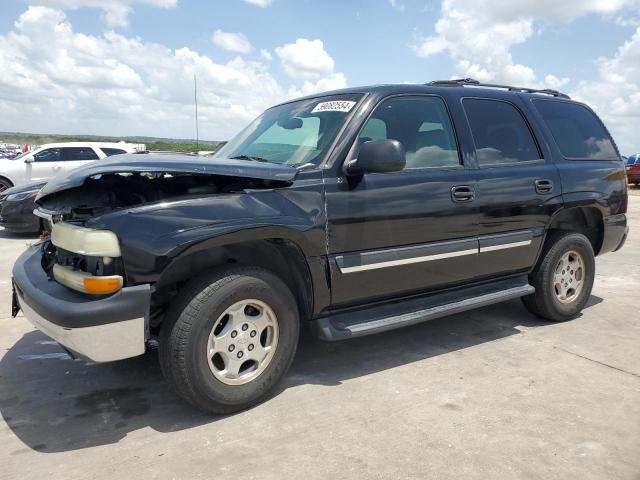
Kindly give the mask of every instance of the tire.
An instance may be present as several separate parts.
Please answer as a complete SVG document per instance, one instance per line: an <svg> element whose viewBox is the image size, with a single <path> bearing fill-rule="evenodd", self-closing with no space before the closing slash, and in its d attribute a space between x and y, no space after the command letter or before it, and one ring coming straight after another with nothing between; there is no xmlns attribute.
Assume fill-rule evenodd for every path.
<svg viewBox="0 0 640 480"><path fill-rule="evenodd" d="M8 180L4 178L0 177L0 192L2 192L7 189L13 187L13 184Z"/></svg>
<svg viewBox="0 0 640 480"><path fill-rule="evenodd" d="M530 284L535 287L535 293L522 299L525 306L530 312L544 319L552 321L564 321L575 318L583 309L590 296L595 276L595 257L592 246L587 237L579 233L563 232L552 232L548 237L537 265L529 277ZM572 286L576 286L580 282L580 288L574 288L572 293ZM581 264L581 274L576 266ZM562 265L571 267L563 270ZM564 264L559 264L562 259ZM559 282L559 278L565 280Z"/></svg>
<svg viewBox="0 0 640 480"><path fill-rule="evenodd" d="M246 409L265 399L284 376L291 364L297 348L300 321L296 302L291 292L279 278L267 270L255 267L229 266L188 283L175 300L161 328L159 353L162 373L180 396L196 407L215 414L227 414ZM256 360L264 355L264 360Z"/></svg>

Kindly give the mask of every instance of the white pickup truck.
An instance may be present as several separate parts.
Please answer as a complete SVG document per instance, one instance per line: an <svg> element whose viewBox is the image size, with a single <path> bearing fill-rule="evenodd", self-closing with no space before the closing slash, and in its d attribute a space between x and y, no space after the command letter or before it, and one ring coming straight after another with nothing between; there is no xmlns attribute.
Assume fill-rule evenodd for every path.
<svg viewBox="0 0 640 480"><path fill-rule="evenodd" d="M46 144L12 159L0 159L0 192L8 188L39 180L45 181L59 174L66 173L86 163L119 154L140 152L146 149L145 144L92 142L67 142Z"/></svg>

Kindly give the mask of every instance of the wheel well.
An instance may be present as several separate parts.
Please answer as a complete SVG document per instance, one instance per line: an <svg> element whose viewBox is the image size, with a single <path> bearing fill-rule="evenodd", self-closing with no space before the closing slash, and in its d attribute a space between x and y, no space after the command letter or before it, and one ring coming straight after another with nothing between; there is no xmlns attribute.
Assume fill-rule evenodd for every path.
<svg viewBox="0 0 640 480"><path fill-rule="evenodd" d="M301 249L294 243L288 240L275 238L237 243L197 252L176 261L167 267L155 285L156 289L151 298L151 327L158 326L162 321L164 311L172 299L186 282L221 265L232 263L265 268L278 276L289 287L297 302L301 319L310 319L313 302L313 287L308 265Z"/></svg>
<svg viewBox="0 0 640 480"><path fill-rule="evenodd" d="M12 181L8 178L4 176L0 175L0 180L7 181L5 182L9 183L10 187L13 187L14 185Z"/></svg>
<svg viewBox="0 0 640 480"><path fill-rule="evenodd" d="M593 248L595 254L597 255L602 245L604 229L604 226L601 212L596 207L575 207L560 211L553 219L549 227L549 231L570 231L580 233L586 236L589 240Z"/></svg>

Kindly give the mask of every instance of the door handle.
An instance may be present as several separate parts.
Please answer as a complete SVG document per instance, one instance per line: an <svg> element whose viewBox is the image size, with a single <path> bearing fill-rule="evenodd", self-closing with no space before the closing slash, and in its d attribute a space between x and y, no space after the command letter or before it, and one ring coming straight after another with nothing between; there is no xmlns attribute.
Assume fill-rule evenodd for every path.
<svg viewBox="0 0 640 480"><path fill-rule="evenodd" d="M467 202L475 200L475 191L472 186L464 185L459 186L454 186L451 190L451 197L454 202Z"/></svg>
<svg viewBox="0 0 640 480"><path fill-rule="evenodd" d="M535 184L535 189L538 194L547 194L552 192L554 187L553 181L545 179L539 179L534 182Z"/></svg>

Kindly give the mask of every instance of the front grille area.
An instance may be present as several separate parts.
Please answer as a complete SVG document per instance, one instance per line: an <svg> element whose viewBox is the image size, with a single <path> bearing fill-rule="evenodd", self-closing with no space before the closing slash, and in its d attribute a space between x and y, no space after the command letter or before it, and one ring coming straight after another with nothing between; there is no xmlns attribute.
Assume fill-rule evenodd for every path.
<svg viewBox="0 0 640 480"><path fill-rule="evenodd" d="M56 263L62 266L71 267L75 270L79 270L90 274L96 276L123 275L122 258L106 257L101 257L82 255L56 247Z"/></svg>
<svg viewBox="0 0 640 480"><path fill-rule="evenodd" d="M51 277L54 263L66 267L70 267L74 270L85 272L95 276L102 276L119 275L124 276L123 260L119 257L102 257L83 255L54 246L48 239L44 241L42 247L43 256L42 263L43 268Z"/></svg>

